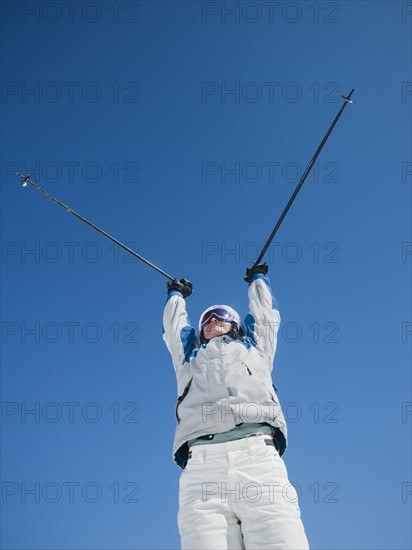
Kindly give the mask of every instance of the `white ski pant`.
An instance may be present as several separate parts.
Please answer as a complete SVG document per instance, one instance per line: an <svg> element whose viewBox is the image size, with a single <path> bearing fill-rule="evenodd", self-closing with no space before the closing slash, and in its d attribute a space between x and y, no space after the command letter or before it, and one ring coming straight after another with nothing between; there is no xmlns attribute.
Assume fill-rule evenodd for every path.
<svg viewBox="0 0 412 550"><path fill-rule="evenodd" d="M296 490L289 482L285 465L274 446L266 444L266 440L271 441L268 436L260 435L223 443L200 445L190 447L192 455L180 477L180 484L178 523L182 550L308 550L309 546L301 519Z"/></svg>

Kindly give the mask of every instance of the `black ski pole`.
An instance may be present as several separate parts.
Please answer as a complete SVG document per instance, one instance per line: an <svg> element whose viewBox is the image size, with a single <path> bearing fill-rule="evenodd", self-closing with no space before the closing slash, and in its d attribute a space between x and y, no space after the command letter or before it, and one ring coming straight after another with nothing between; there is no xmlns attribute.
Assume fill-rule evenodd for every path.
<svg viewBox="0 0 412 550"><path fill-rule="evenodd" d="M127 252L147 265L171 281L175 281L180 284L177 280L144 258L115 238L80 215L36 184L30 180L31 174L25 176L16 171L16 175L22 178L22 186L25 187L29 184L60 206L80 220L116 244Z"/></svg>
<svg viewBox="0 0 412 550"><path fill-rule="evenodd" d="M285 217L288 211L296 197L312 167L315 162L328 138L342 113L348 103L354 103L351 99L354 89L352 89L348 96L341 96L345 100L343 104L323 139L306 169L289 201L283 211L271 234L257 259L254 263L254 266L258 265L261 261L269 246Z"/></svg>

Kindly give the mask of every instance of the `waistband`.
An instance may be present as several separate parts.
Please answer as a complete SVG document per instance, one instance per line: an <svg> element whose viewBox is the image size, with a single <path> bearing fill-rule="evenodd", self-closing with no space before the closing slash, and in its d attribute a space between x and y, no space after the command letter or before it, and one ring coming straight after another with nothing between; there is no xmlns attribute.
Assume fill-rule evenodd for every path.
<svg viewBox="0 0 412 550"><path fill-rule="evenodd" d="M223 454L232 451L245 449L257 446L273 446L279 453L279 447L275 439L269 435L251 435L251 436L235 440L213 444L197 445L191 447L188 454L188 460L193 456L204 453L206 450L208 456Z"/></svg>
<svg viewBox="0 0 412 550"><path fill-rule="evenodd" d="M234 428L226 432L221 433L204 435L188 441L189 448L195 445L204 444L213 444L236 440L257 435L266 435L273 436L273 427L266 423L241 423Z"/></svg>

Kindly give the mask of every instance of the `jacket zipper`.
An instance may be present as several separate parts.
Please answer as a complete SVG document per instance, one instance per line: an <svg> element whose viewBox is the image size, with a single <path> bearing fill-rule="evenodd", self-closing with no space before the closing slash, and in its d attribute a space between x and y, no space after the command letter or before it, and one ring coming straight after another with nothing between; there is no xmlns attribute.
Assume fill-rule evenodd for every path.
<svg viewBox="0 0 412 550"><path fill-rule="evenodd" d="M180 418L178 414L178 408L182 401L184 400L188 393L190 389L191 384L193 379L193 377L192 377L186 386L181 396L179 396L177 402L175 411L177 422L180 423Z"/></svg>
<svg viewBox="0 0 412 550"><path fill-rule="evenodd" d="M270 394L271 398L274 402L275 404L279 404L278 403L275 399L272 394ZM275 386L272 382L272 387L273 387L275 391L275 395L277 395L277 391Z"/></svg>

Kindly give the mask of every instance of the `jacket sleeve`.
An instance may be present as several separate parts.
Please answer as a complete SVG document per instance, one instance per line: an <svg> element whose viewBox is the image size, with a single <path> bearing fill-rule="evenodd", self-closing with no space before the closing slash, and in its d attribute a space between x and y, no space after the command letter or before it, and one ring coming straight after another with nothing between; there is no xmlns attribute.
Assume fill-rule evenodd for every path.
<svg viewBox="0 0 412 550"><path fill-rule="evenodd" d="M277 342L277 335L280 324L280 316L276 300L272 294L269 278L265 275L261 274L255 274L249 287L248 295L249 299L249 313L245 319L245 323L247 331L247 336L251 339L252 343L260 354L267 360L270 373L273 368L273 362L276 350Z"/></svg>
<svg viewBox="0 0 412 550"><path fill-rule="evenodd" d="M173 291L169 294L164 311L163 318L163 338L172 357L174 367L177 375L183 367L196 347L197 347L197 341L195 329L191 325L187 314L185 301L181 293L177 291Z"/></svg>

